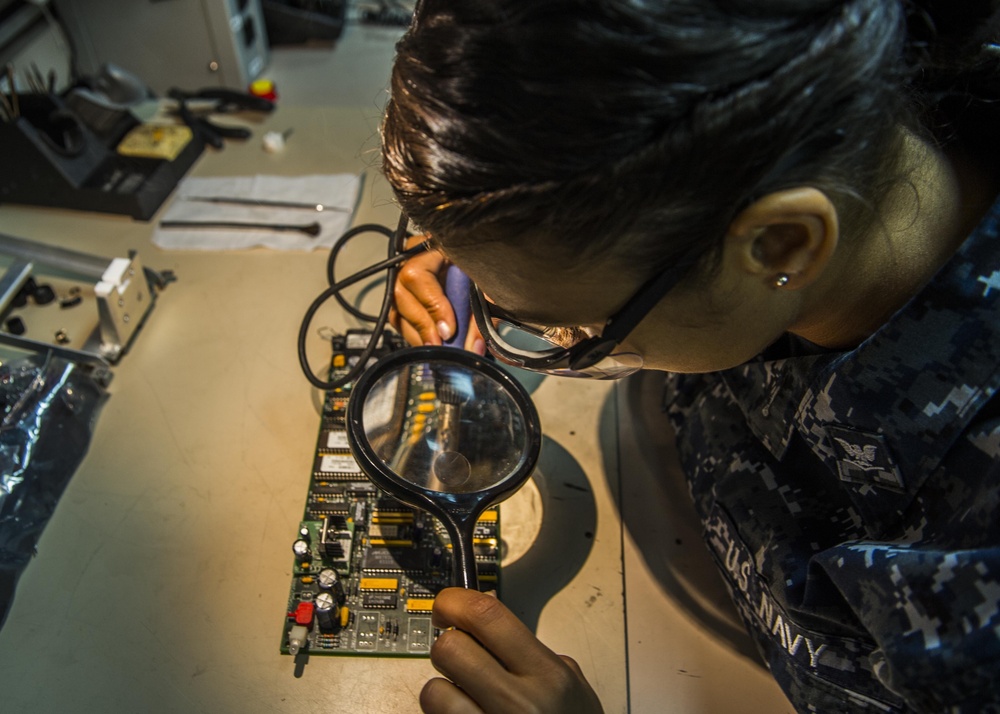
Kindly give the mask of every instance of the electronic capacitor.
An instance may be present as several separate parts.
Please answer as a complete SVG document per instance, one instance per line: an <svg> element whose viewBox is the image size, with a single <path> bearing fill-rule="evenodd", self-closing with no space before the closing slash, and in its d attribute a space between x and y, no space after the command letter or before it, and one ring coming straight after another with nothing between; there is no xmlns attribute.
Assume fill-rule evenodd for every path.
<svg viewBox="0 0 1000 714"><path fill-rule="evenodd" d="M330 633L336 630L339 619L339 607L333 594L327 591L322 591L316 597L314 603L316 621L321 632L326 633Z"/></svg>
<svg viewBox="0 0 1000 714"><path fill-rule="evenodd" d="M343 605L346 598L343 586L340 578L336 571L330 568L325 568L317 575L317 584L321 590L330 592L338 605Z"/></svg>
<svg viewBox="0 0 1000 714"><path fill-rule="evenodd" d="M339 583L339 577L334 569L326 568L317 575L317 582L320 588L324 590L331 590L335 585Z"/></svg>
<svg viewBox="0 0 1000 714"><path fill-rule="evenodd" d="M311 560L311 554L308 541L300 538L294 541L292 548L294 554L297 560L302 561L307 561Z"/></svg>

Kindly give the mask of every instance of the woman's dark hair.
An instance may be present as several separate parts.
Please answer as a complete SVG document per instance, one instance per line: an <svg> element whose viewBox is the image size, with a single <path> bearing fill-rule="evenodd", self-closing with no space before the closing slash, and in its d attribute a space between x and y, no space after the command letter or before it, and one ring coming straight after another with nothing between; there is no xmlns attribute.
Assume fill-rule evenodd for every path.
<svg viewBox="0 0 1000 714"><path fill-rule="evenodd" d="M897 151L900 125L944 141L957 125L939 111L950 103L969 112L977 94L989 101L997 96L1000 56L986 42L997 35L997 0L848 0L420 0L410 29L398 44L383 132L383 167L401 205L416 225L448 245L483 240L525 241L558 258L600 255L614 245L614 257L648 275L693 250L704 255L718 247L733 216L758 197L791 186L812 185L830 194L849 223L874 209Z"/></svg>

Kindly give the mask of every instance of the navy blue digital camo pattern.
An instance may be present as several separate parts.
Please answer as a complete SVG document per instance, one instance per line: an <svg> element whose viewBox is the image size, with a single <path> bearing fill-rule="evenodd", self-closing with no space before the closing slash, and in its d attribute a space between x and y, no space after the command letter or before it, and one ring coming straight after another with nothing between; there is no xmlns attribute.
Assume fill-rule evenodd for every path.
<svg viewBox="0 0 1000 714"><path fill-rule="evenodd" d="M1000 712L1000 397L994 398L1000 381L1000 201L937 276L880 330L853 351L792 356L792 340L784 341L753 362L719 374L667 376L668 403L694 502L705 526L706 539L748 627L778 683L799 712Z"/></svg>

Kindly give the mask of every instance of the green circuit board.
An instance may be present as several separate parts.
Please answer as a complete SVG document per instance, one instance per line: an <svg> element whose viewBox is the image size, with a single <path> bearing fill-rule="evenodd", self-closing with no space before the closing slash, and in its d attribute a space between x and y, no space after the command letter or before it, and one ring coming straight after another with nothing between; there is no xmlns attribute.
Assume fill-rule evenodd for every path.
<svg viewBox="0 0 1000 714"><path fill-rule="evenodd" d="M431 623L431 610L436 593L451 584L452 552L449 536L438 520L379 491L365 476L349 449L346 432L346 414L351 392L350 385L326 393L303 516L292 545L292 579L282 633L281 652L287 654L394 656L427 657L437 634ZM486 510L476 525L474 544L480 588L500 591L500 516L497 507ZM368 343L368 332L351 331L333 339L332 377L344 375ZM397 337L386 335L376 357L403 346Z"/></svg>

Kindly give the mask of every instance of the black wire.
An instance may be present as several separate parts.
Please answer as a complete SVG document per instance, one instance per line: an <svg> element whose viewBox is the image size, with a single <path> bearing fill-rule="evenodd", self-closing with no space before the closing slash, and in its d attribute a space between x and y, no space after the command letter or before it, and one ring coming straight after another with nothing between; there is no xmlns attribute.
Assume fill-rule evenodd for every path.
<svg viewBox="0 0 1000 714"><path fill-rule="evenodd" d="M376 232L382 234L392 241L394 237L394 232L386 226L375 224L363 224L344 233L331 249L327 263L327 279L330 286L335 285L335 263L340 252L349 240L363 233L370 232ZM342 308L359 320L367 322L377 322L378 316L365 313L351 304L339 292L333 295Z"/></svg>
<svg viewBox="0 0 1000 714"><path fill-rule="evenodd" d="M406 230L408 222L406 215L402 214L396 230L392 235L386 259L347 278L327 288L314 300L305 313L299 331L297 343L299 363L308 381L316 387L323 390L331 390L342 386L354 380L367 367L367 363L377 346L384 330L392 303L394 285L399 263L428 248L429 243L425 242L403 251L402 246L407 236ZM318 309L328 300L347 287L382 271L387 270L386 288L378 318L368 344L359 356L356 364L347 374L339 378L327 381L322 380L313 373L309 366L305 347L310 325Z"/></svg>
<svg viewBox="0 0 1000 714"><path fill-rule="evenodd" d="M79 51L74 37L72 37L68 29L68 23L54 3L50 3L43 7L43 14L48 13L46 20L50 20L57 25L61 38L65 41L68 53L68 63L69 75L66 87L73 87L81 77L81 73L79 67Z"/></svg>

